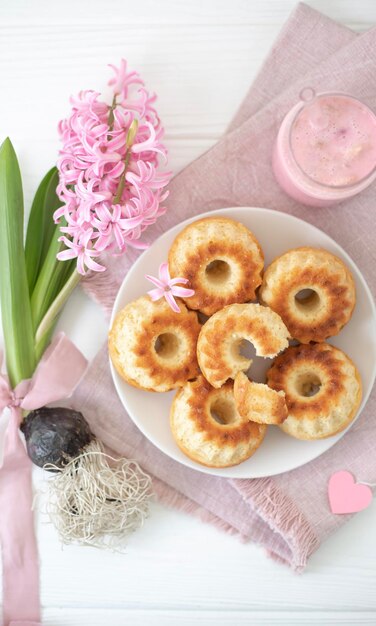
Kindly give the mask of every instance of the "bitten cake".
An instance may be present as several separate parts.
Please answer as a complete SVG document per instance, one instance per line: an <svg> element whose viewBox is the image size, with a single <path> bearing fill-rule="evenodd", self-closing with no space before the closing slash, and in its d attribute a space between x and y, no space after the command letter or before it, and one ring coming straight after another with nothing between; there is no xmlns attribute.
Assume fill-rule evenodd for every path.
<svg viewBox="0 0 376 626"><path fill-rule="evenodd" d="M282 391L276 391L264 384L253 382L243 372L239 372L235 377L234 386L234 392L235 402L237 410L241 416L252 421L263 424L280 424L288 417L288 412L285 400L285 393Z"/></svg>
<svg viewBox="0 0 376 626"><path fill-rule="evenodd" d="M198 361L203 374L212 386L218 388L230 378L234 379L238 371L247 371L252 362L240 353L243 341L248 339L256 349L256 355L264 357L274 357L288 346L289 333L279 315L267 307L256 304L233 304L226 307L209 318L202 328L198 339L197 350Z"/></svg>

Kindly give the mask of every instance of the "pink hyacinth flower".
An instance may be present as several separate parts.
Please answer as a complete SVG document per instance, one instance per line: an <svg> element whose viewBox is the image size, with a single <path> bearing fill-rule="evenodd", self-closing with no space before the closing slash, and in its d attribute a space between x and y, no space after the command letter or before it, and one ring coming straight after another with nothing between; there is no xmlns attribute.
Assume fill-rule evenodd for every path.
<svg viewBox="0 0 376 626"><path fill-rule="evenodd" d="M98 252L94 250L90 247L91 231L85 231L79 242L72 241L63 235L57 240L62 242L66 245L66 249L57 254L57 258L62 261L77 258L77 271L82 275L86 275L86 268L98 272L105 271L105 267L97 263L93 257L98 257Z"/></svg>
<svg viewBox="0 0 376 626"><path fill-rule="evenodd" d="M171 279L168 267L168 262L163 262L159 268L159 277L157 278L150 275L145 275L146 278L154 284L157 287L147 292L152 301L156 301L164 297L174 312L180 313L180 309L174 297L188 298L194 295L195 291L191 289L189 289L179 286L179 283L186 284L190 281L182 277L178 277Z"/></svg>
<svg viewBox="0 0 376 626"><path fill-rule="evenodd" d="M148 92L138 73L128 69L126 61L122 58L119 67L111 66L115 73L108 83L113 90L112 105L99 101L100 93L91 90L81 91L76 98L71 98L72 109L69 116L60 122L59 129L62 145L57 165L59 172L58 196L62 204L54 213L54 221L60 224L64 249L59 252L59 260L77 259L77 271L82 274L90 271L104 271L104 267L95 260L106 252L114 256L125 253L128 248L145 249L148 245L140 240L144 231L167 210L162 204L167 196L166 187L171 177L171 172L160 171L159 164L160 157L166 158L167 151L162 142L163 129L154 105L156 96Z"/></svg>
<svg viewBox="0 0 376 626"><path fill-rule="evenodd" d="M115 76L108 81L108 85L113 87L114 93L117 95L121 95L126 99L129 85L134 84L139 84L143 85L143 82L138 73L134 71L127 71L127 63L125 59L121 59L119 68L111 64L108 65L113 69Z"/></svg>

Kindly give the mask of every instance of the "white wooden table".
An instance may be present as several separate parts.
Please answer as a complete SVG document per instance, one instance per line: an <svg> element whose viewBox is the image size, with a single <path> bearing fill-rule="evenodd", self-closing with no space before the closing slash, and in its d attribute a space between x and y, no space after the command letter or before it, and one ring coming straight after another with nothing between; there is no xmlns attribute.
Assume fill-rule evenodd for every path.
<svg viewBox="0 0 376 626"><path fill-rule="evenodd" d="M0 140L9 134L18 151L23 175L26 206L30 206L30 200L40 178L55 161L58 145L56 122L68 112L68 96L84 88L104 89L108 76L106 63L116 63L123 56L143 74L149 88L159 94L159 111L166 127L171 166L176 172L217 141L233 115L280 28L295 4L294 0L265 0L261 3L244 0L168 0L133 2L129 0L32 0L10 0L0 4ZM267 559L262 550L254 545L244 545L201 522L155 504L146 526L131 538L125 555L72 546L61 548L54 528L38 519L44 623L49 626L118 626L217 625L334 625L376 624L376 502L335 535L312 558L307 572L301 577ZM102 312L77 291L59 323L91 358L107 335ZM361 31L376 22L376 0L310 0L310 5Z"/></svg>

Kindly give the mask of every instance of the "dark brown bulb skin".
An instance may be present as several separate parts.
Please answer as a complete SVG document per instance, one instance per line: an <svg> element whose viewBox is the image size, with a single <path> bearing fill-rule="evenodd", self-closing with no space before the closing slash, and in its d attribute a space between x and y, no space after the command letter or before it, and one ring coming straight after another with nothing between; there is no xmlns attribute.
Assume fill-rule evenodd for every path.
<svg viewBox="0 0 376 626"><path fill-rule="evenodd" d="M93 437L88 424L81 413L68 408L60 407L42 407L29 413L22 422L21 429L25 436L28 454L33 463L41 467L48 463L52 464L60 468L64 467L68 462L78 456Z"/></svg>

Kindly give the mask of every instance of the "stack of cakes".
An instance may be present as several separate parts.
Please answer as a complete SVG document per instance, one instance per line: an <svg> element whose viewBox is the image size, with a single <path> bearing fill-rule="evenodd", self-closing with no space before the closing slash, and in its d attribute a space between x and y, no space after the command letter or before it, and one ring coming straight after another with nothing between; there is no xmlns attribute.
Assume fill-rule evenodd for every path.
<svg viewBox="0 0 376 626"><path fill-rule="evenodd" d="M130 303L116 316L109 335L110 358L121 377L130 384L147 391L163 392L178 389L171 408L170 423L175 442L188 457L204 465L214 467L228 467L248 459L262 442L268 425L277 425L290 435L300 439L316 439L331 436L344 429L355 416L361 400L361 381L355 365L342 351L324 342L327 338L337 334L350 318L355 304L354 281L348 269L341 260L325 250L306 247L291 250L274 260L264 273L264 259L261 247L254 234L242 224L227 218L216 217L199 220L190 224L179 233L169 250L168 261L171 276L185 278L194 292L194 296L178 300L180 313L174 313L164 299L154 302L146 295ZM252 343L258 356L274 360L266 375L266 384L253 382L244 372L252 371L252 361L241 353L244 340Z"/></svg>

